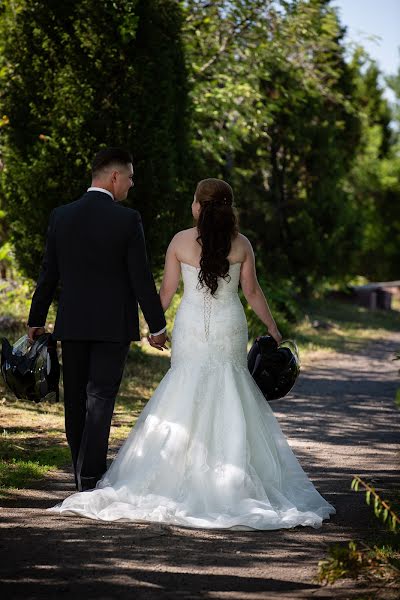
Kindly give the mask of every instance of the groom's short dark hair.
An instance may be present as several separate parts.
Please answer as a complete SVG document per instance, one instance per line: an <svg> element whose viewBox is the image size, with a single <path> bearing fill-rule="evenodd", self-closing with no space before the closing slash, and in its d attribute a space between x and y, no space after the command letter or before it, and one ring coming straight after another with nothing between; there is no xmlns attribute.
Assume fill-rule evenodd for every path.
<svg viewBox="0 0 400 600"><path fill-rule="evenodd" d="M92 176L97 174L105 168L111 164L115 165L119 165L123 166L133 162L132 155L126 149L118 147L110 147L99 151L95 156L93 160L91 169L92 173Z"/></svg>

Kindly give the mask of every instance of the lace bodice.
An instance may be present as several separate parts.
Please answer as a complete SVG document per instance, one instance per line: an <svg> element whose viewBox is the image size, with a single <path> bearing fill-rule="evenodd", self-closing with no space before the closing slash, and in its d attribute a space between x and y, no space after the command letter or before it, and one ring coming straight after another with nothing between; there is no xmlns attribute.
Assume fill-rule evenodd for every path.
<svg viewBox="0 0 400 600"><path fill-rule="evenodd" d="M181 267L184 286L184 292L181 303L176 316L172 337L172 349L171 366L176 366L183 362L203 362L207 369L214 365L229 362L238 367L247 367L247 341L248 337L247 324L242 306L238 294L238 289L241 263L234 263L230 265L228 279L219 278L217 293L213 297L207 287L199 287L198 276L199 268L181 262Z"/></svg>

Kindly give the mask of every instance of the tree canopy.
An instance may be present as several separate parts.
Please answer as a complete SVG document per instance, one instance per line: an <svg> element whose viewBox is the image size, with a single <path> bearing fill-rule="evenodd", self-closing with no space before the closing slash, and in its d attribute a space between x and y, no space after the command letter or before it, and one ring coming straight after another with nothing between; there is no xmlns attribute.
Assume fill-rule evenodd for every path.
<svg viewBox="0 0 400 600"><path fill-rule="evenodd" d="M102 146L124 145L133 152L135 167L135 189L129 201L141 211L155 260L160 261L161 250L167 243L171 228L179 225L179 205L185 184L186 146L186 107L187 89L184 58L181 41L182 16L179 6L172 0L103 1L79 0L63 3L52 0L4 2L0 19L1 56L1 113L7 116L7 126L3 127L2 144L6 167L3 178L4 204L9 218L18 261L29 276L36 277L50 209L79 197L90 183L90 161Z"/></svg>
<svg viewBox="0 0 400 600"><path fill-rule="evenodd" d="M270 282L306 295L329 282L341 282L358 274L377 279L398 278L400 221L399 204L399 107L389 106L379 82L379 69L362 48L356 48L349 60L342 24L330 0L187 0L183 1L165 0L73 0L65 4L50 0L5 0L0 12L0 82L1 146L6 166L2 178L2 202L18 261L26 274L36 278L50 208L77 198L87 186L90 158L102 145L126 145L134 154L135 188L129 202L141 211L155 268L161 268L168 241L179 228L191 225L190 205L197 180L206 177L223 177L233 185L243 233L249 237L254 247L261 274ZM389 80L399 99L399 73Z"/></svg>

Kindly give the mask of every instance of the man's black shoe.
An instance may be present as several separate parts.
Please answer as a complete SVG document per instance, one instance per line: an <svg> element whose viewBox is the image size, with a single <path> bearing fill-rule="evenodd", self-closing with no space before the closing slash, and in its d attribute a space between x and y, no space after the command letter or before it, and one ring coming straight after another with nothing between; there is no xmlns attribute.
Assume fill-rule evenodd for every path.
<svg viewBox="0 0 400 600"><path fill-rule="evenodd" d="M80 486L78 486L78 491L87 491L95 488L96 484L99 479L98 477L82 477L81 475L80 480Z"/></svg>

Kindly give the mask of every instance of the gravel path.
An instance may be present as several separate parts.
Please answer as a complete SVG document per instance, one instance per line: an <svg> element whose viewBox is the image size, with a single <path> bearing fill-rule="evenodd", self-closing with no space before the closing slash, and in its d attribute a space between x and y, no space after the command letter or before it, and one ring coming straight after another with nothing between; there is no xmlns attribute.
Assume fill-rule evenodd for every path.
<svg viewBox="0 0 400 600"><path fill-rule="evenodd" d="M365 503L363 494L350 491L351 476L356 473L375 483L376 488L389 494L398 482L400 415L392 400L399 383L397 364L392 362L393 352L400 347L400 332L387 339L379 339L360 355L319 352L310 357L292 394L286 399L272 405L286 436L305 470L324 497L336 506L337 513L318 530L307 527L265 532L211 532L162 526L124 523L106 524L75 517L61 517L44 511L73 491L71 471L58 472L32 489L19 491L13 499L3 503L0 511L1 527L0 595L4 599L68 598L125 599L238 599L366 598L352 582L341 582L329 587L322 587L313 581L318 560L324 557L327 545L334 542L360 538L380 527Z"/></svg>

